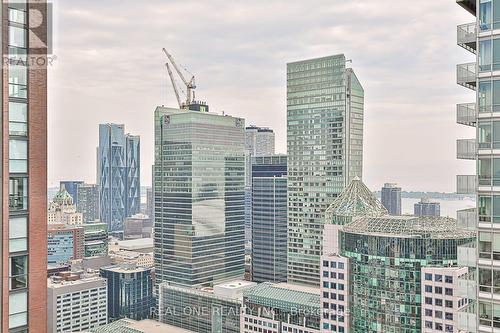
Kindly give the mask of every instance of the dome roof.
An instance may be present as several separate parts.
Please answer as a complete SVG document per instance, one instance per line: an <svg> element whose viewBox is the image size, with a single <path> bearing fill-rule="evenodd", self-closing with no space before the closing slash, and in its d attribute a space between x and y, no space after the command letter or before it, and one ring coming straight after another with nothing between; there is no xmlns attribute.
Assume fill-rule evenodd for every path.
<svg viewBox="0 0 500 333"><path fill-rule="evenodd" d="M333 219L336 217L351 217L366 216L375 217L388 215L388 212L382 204L358 177L354 177L350 183L338 197L333 202L326 211L326 223L333 223Z"/></svg>

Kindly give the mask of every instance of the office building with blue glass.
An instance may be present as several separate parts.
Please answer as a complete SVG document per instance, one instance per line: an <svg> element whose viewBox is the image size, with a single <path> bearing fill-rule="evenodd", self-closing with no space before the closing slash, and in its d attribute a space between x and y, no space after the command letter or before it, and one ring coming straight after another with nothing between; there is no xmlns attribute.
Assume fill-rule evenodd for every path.
<svg viewBox="0 0 500 333"><path fill-rule="evenodd" d="M97 181L100 191L99 198L100 220L108 224L108 229L110 233L119 234L123 233L123 223L125 218L131 216L140 212L140 137L125 134L124 129L124 125L110 124L101 124L99 127L99 146L97 152Z"/></svg>
<svg viewBox="0 0 500 333"><path fill-rule="evenodd" d="M253 158L252 167L252 278L253 282L286 282L287 278L287 166L287 155L272 155Z"/></svg>

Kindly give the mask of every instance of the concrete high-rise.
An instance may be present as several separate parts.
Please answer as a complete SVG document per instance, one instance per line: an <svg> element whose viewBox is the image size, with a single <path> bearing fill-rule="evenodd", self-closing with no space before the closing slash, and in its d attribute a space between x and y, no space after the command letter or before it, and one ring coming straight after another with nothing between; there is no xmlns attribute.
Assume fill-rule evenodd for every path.
<svg viewBox="0 0 500 333"><path fill-rule="evenodd" d="M273 129L262 127L258 127L253 125L246 127L245 132L245 148L253 157L273 155L275 152L275 135Z"/></svg>
<svg viewBox="0 0 500 333"><path fill-rule="evenodd" d="M252 169L252 282L286 282L287 278L287 176L287 155L272 155L253 158Z"/></svg>
<svg viewBox="0 0 500 333"><path fill-rule="evenodd" d="M140 212L140 140L138 136L133 136L124 132L124 125L110 124L101 124L99 127L99 143L97 161L97 181L99 186L100 194L99 198L100 220L108 224L108 228L109 232L119 235L123 232L123 222L126 217L131 216Z"/></svg>
<svg viewBox="0 0 500 333"><path fill-rule="evenodd" d="M419 216L440 216L440 203L431 201L430 200L429 198L422 198L420 202L414 204L414 215Z"/></svg>
<svg viewBox="0 0 500 333"><path fill-rule="evenodd" d="M90 274L86 273L76 274L69 272L60 273L48 280L48 293L47 306L48 310L47 323L47 328L48 332L56 333L73 332L83 332L107 324L107 280L95 274Z"/></svg>
<svg viewBox="0 0 500 333"><path fill-rule="evenodd" d="M306 284L318 286L320 273L320 256L322 252L322 234L325 210L354 176L362 177L363 139L364 91L353 70L346 67L346 59L344 54L295 62L287 64L287 113L288 167L288 282Z"/></svg>
<svg viewBox="0 0 500 333"><path fill-rule="evenodd" d="M2 64L3 84L1 109L2 117L2 197L1 239L0 256L2 263L0 267L0 332L46 332L47 262L47 64L48 60L47 35L47 4L45 0L37 1L2 1Z"/></svg>
<svg viewBox="0 0 500 333"><path fill-rule="evenodd" d="M155 112L155 160L154 179L155 215L154 234L156 281L191 287L212 285L218 282L242 278L244 274L244 196L245 174L245 143L244 120L226 115L218 115L213 113L158 107Z"/></svg>
<svg viewBox="0 0 500 333"><path fill-rule="evenodd" d="M397 216L401 215L402 211L401 204L401 188L396 185L398 184L391 183L387 183L382 187L381 194L381 201L384 206L388 211L390 215L394 215Z"/></svg>

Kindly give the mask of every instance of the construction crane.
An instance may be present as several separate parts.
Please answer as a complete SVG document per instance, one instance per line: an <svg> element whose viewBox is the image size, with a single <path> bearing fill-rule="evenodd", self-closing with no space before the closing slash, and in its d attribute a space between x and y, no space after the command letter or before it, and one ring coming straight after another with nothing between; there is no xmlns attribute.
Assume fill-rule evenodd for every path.
<svg viewBox="0 0 500 333"><path fill-rule="evenodd" d="M195 97L195 91L196 87L194 74L189 81L187 81L175 61L171 54L163 47L163 51L174 68L180 78L186 87L186 100L182 103L179 93L172 71L168 62L165 64L171 81L173 86L174 90L179 106L182 110L183 108L187 109L192 102L194 101Z"/></svg>

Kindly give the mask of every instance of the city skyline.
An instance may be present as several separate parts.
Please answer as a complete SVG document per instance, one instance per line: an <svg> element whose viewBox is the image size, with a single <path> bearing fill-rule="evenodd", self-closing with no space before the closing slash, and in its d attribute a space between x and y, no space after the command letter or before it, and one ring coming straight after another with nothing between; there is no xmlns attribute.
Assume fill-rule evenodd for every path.
<svg viewBox="0 0 500 333"><path fill-rule="evenodd" d="M88 0L85 9L79 8L76 1L54 3L56 60L49 72L51 89L49 96L49 184L54 185L63 179L78 178L90 183L94 179L95 151L98 123L107 122L124 123L131 132L142 136L142 183L150 186L153 155L153 116L150 111L159 103L175 107L175 98L163 66L165 61L160 47L169 47L180 63L196 75L198 87L198 97L207 101L213 111L245 118L245 123L272 128L276 134L277 153L286 153L286 115L284 77L287 62L344 52L353 60L352 65L365 83L366 101L364 180L370 188L379 188L386 182L396 182L408 190L455 191L455 175L472 173L473 164L455 161L455 137L472 137L472 130L455 126L453 101L470 101L470 94L454 84L455 67L450 64L472 61L471 57L456 51L456 32L448 27L472 20L464 11L457 11L453 1L438 3L433 13L417 6L410 14L405 3L386 3L363 1L352 4L339 3L323 11L312 11L306 15L298 15L301 5L291 4L278 11L279 4L260 3L220 6L219 21L201 17L196 25L186 26L176 19L193 10L194 2L160 4L153 1L143 5L126 0L118 9L111 0L105 4ZM83 24L87 34L76 40L71 37ZM198 57L193 44L204 50L204 57ZM209 11L209 4L199 4L199 12ZM436 12L450 13L445 18L435 19ZM249 21L259 21L259 29L250 28ZM402 140L387 140L386 132ZM219 37L213 39L206 38L207 31ZM293 24L287 21L289 17L300 17ZM108 34L101 31L121 31L125 33ZM135 16L139 6L144 15ZM438 43L440 52L431 51ZM387 22L373 28L374 22ZM408 122L397 122L403 115ZM105 81L107 89L98 88ZM331 14L335 14L337 20L331 20ZM357 15L343 15L352 12Z"/></svg>

